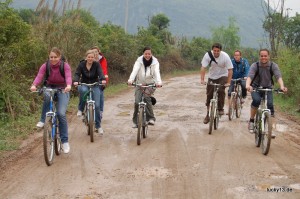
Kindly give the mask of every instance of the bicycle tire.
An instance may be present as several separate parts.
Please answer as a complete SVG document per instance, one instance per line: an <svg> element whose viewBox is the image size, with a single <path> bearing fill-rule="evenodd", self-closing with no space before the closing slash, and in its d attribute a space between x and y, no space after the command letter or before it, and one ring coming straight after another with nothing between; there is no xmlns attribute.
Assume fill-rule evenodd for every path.
<svg viewBox="0 0 300 199"><path fill-rule="evenodd" d="M229 106L228 115L230 122L233 118L234 113L235 101L235 97L233 96L231 96L230 102Z"/></svg>
<svg viewBox="0 0 300 199"><path fill-rule="evenodd" d="M143 119L144 115L143 114L144 110L141 106L141 108L139 108L138 117L138 121L137 125L138 123L137 134L137 145L140 145L141 143L141 138L142 130L143 126L142 128L143 123Z"/></svg>
<svg viewBox="0 0 300 199"><path fill-rule="evenodd" d="M218 128L219 120L220 116L219 118L219 112L220 111L216 110L216 115L214 119L214 130L217 130Z"/></svg>
<svg viewBox="0 0 300 199"><path fill-rule="evenodd" d="M56 128L56 132L54 142L55 154L58 156L61 154L62 146L61 140L59 134L57 126Z"/></svg>
<svg viewBox="0 0 300 199"><path fill-rule="evenodd" d="M52 117L46 117L44 128L43 137L43 143L44 157L45 161L48 166L52 165L54 158L54 140L52 136Z"/></svg>
<svg viewBox="0 0 300 199"><path fill-rule="evenodd" d="M268 112L265 113L264 124L264 128L265 132L261 135L263 136L262 139L262 154L267 155L269 151L271 143L272 135L272 122L270 118L270 113Z"/></svg>
<svg viewBox="0 0 300 199"><path fill-rule="evenodd" d="M147 125L145 120L144 123L142 130L143 138L146 138L147 137L148 127L148 123Z"/></svg>
<svg viewBox="0 0 300 199"><path fill-rule="evenodd" d="M215 109L215 102L212 102L210 108L210 115L209 119L210 117L209 124L209 134L213 133L212 132L212 129L214 121Z"/></svg>
<svg viewBox="0 0 300 199"><path fill-rule="evenodd" d="M89 129L90 141L93 142L94 142L94 123L95 125L94 118L94 113L93 106L91 105L89 105L88 109L89 119L88 123Z"/></svg>
<svg viewBox="0 0 300 199"><path fill-rule="evenodd" d="M261 134L259 126L260 116L259 118L258 114L257 112L256 117L254 124L254 129L255 143L256 147L260 147L261 143Z"/></svg>
<svg viewBox="0 0 300 199"><path fill-rule="evenodd" d="M235 104L236 118L240 118L241 114L242 106L241 101L241 97L239 94L236 98Z"/></svg>

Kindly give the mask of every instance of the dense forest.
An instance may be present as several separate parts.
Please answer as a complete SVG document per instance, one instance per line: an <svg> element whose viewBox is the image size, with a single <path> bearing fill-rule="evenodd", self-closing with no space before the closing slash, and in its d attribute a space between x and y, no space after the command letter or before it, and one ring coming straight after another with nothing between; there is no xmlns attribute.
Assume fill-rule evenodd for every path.
<svg viewBox="0 0 300 199"><path fill-rule="evenodd" d="M201 60L205 52L210 49L212 43L216 41L222 43L226 52L231 55L236 48L241 50L250 63L257 61L258 49L241 47L240 27L237 23L237 19L231 16L227 20L229 25L222 25L211 28L211 38L197 37L189 38L185 36L179 37L174 35L169 28L171 22L169 16L164 13L160 13L151 17L147 26L140 26L135 34L128 33L120 26L109 22L101 24L88 10L81 8L80 0L71 3L58 4L56 0L50 5L41 0L35 9L16 9L11 6L12 0L0 0L0 68L0 150L7 147L15 137L20 135L28 118L40 111L41 98L30 93L29 88L39 68L47 59L49 50L55 46L61 49L71 66L73 71L83 57L87 49L95 45L99 46L107 58L111 86L126 81L132 69L132 65L145 46L151 46L154 54L160 61L162 74L167 74L177 70L199 70ZM281 68L286 85L289 89L288 94L284 96L285 100L295 107L300 103L300 81L299 77L300 71L300 15L289 17L277 11L272 10L266 7L267 14L263 22L263 27L267 34L273 59L278 63Z"/></svg>

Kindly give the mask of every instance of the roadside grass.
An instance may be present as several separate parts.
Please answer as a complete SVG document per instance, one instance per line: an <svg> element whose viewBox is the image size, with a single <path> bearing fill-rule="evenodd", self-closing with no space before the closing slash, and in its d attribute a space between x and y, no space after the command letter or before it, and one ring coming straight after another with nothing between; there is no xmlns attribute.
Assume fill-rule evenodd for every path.
<svg viewBox="0 0 300 199"><path fill-rule="evenodd" d="M33 114L26 116L20 118L14 121L0 121L0 155L1 157L1 152L15 150L19 149L20 145L24 140L28 138L28 136L34 133L40 133L40 129L37 129L36 124L39 120L41 112L41 104L40 104L37 110L40 110ZM127 92L130 88L127 85L125 81L124 83L113 85L109 85L105 90L105 98L106 100L110 97L114 96L123 92ZM72 95L68 106L67 115L74 114L77 112L78 100L78 94L76 90L72 92ZM162 75L162 80L167 79L173 77L194 74L199 73L200 69L198 70L187 70L183 71L179 70L172 71L171 73Z"/></svg>
<svg viewBox="0 0 300 199"><path fill-rule="evenodd" d="M288 98L284 96L280 95L278 95L274 94L274 100L275 112L276 110L276 109L286 114L294 117L298 120L300 120L300 108L298 104L295 99L296 98Z"/></svg>

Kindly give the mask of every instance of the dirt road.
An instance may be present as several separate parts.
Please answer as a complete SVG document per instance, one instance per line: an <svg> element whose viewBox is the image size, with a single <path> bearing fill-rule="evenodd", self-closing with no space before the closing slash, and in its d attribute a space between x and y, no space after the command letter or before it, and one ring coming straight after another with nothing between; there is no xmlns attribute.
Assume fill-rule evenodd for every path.
<svg viewBox="0 0 300 199"><path fill-rule="evenodd" d="M142 140L140 147L136 143L136 130L132 128L131 120L133 109L133 89L114 97L106 99L103 126L105 132L103 136L97 136L94 143L90 142L82 123L74 114L69 124L71 152L57 157L51 167L45 165L42 148L41 132L35 135L35 141L30 144L31 148L25 147L19 152L23 155L18 160L6 159L7 163L0 172L0 199L39 198L43 199L62 198L115 198L119 199L164 198L169 199L206 198L234 198L238 199L267 198L300 198L300 125L278 114L274 120L274 130L278 136L272 142L268 156L261 155L261 150L254 145L254 136L247 131L247 121L249 113L250 96L246 102L242 112L242 117L230 122L226 116L221 117L219 129L208 135L208 125L204 125L202 121L206 113L205 100L205 86L199 85L199 74L182 77L176 77L164 82L164 86L156 91L155 96L158 101L154 109L157 119L155 126L149 127L148 137Z"/></svg>

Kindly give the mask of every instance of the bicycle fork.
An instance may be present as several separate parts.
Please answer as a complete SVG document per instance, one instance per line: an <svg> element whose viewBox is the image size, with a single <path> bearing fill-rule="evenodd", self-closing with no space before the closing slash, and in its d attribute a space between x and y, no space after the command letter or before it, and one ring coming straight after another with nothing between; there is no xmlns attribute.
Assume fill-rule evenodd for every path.
<svg viewBox="0 0 300 199"><path fill-rule="evenodd" d="M268 112L270 116L270 110L268 109L264 110L262 110L261 119L260 126L261 124L261 130L262 134L265 134L266 131L265 126L265 114Z"/></svg>

